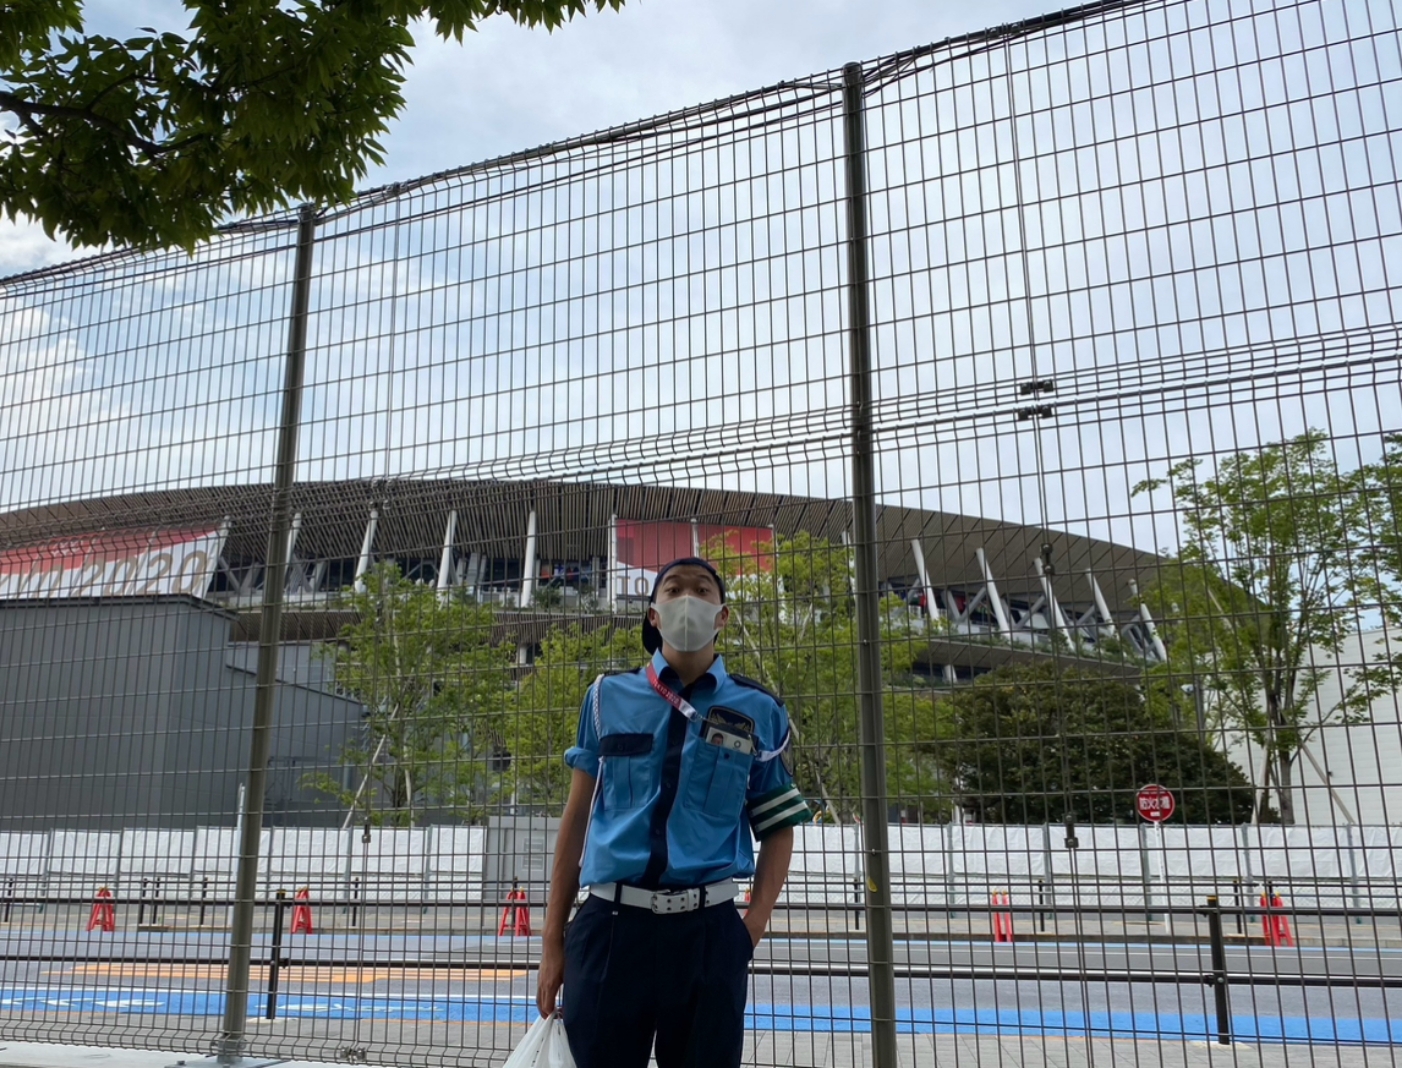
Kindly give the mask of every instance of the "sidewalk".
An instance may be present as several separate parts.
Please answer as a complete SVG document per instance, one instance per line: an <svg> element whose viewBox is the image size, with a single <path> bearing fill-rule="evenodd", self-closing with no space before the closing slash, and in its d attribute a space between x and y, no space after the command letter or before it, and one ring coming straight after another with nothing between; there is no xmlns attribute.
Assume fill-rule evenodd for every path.
<svg viewBox="0 0 1402 1068"><path fill-rule="evenodd" d="M957 1065L967 1068L1117 1068L1124 1065L1151 1065L1163 1068L1380 1068L1397 1064L1398 1048L1391 1046L1343 1047L1316 1045L1249 1046L1240 1044L1227 1047L1198 1043L1169 1043L1148 1041L907 1035L900 1037L900 1068L946 1068ZM870 1035L818 1035L765 1032L750 1035L743 1064L749 1066L782 1066L786 1068L859 1068L872 1064ZM205 1068L214 1062L194 1054L55 1045L0 1042L0 1068L172 1068L182 1064L190 1068ZM284 1068L334 1068L326 1062L253 1059L246 1064ZM501 1064L508 1055L503 1050L494 1055L462 1050L462 1065ZM453 1063L443 1059L444 1050L435 1050L434 1064Z"/></svg>

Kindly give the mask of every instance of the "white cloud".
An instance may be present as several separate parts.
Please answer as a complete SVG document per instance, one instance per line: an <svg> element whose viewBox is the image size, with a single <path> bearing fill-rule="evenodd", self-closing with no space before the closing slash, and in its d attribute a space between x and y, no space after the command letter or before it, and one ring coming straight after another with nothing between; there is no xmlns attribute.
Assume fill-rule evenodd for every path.
<svg viewBox="0 0 1402 1068"><path fill-rule="evenodd" d="M40 268L72 258L76 254L67 244L49 239L38 224L25 220L13 222L7 219L0 219L0 278Z"/></svg>
<svg viewBox="0 0 1402 1068"><path fill-rule="evenodd" d="M942 7L915 0L633 0L621 12L590 15L551 34L526 30L500 19L489 21L462 45L437 40L422 26L407 89L408 106L387 140L389 165L371 181L403 180L815 73L1005 22L1031 17L1057 6L1034 0L993 0L976 8Z"/></svg>
<svg viewBox="0 0 1402 1068"><path fill-rule="evenodd" d="M941 7L917 0L633 0L621 11L580 18L552 34L520 28L501 18L489 20L461 45L436 39L428 26L419 26L413 66L408 70L407 107L387 138L388 164L367 177L366 185L409 179L785 80L1036 14L1056 6L1043 0L992 0L976 8ZM121 36L147 25L182 32L189 14L171 0L92 0L84 6L89 30ZM0 278L77 256L66 244L49 240L36 224L0 222Z"/></svg>

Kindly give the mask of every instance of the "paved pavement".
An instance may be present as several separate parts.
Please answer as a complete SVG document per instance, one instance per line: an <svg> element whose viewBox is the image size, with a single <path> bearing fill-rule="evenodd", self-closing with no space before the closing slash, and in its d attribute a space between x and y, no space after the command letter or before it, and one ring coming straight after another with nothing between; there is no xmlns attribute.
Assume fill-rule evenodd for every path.
<svg viewBox="0 0 1402 1068"><path fill-rule="evenodd" d="M1402 953L1385 948L1234 946L1227 953L1234 1034L1245 1041L1222 1051L1202 1040L1215 1032L1204 947L1139 942L991 944L984 939L901 942L897 994L904 1068L1020 1068L1025 1065L1071 1068L1163 1064L1177 1068L1402 1065ZM253 1049L268 1057L302 1057L328 1062L455 1068L500 1066L529 1021L538 939L435 935L342 934L300 938L289 949L305 962L283 974L278 1020L250 1020ZM224 938L216 932L85 935L16 931L0 939L0 1036L178 1050L194 1064L217 1028L222 1002ZM760 946L752 991L750 1065L790 1068L844 1068L869 1063L862 939L776 937ZM97 1053L56 1063L129 1068ZM50 1068L47 1061L15 1061L13 1049L0 1052L0 1067ZM261 1010L266 967L254 974L253 1009ZM166 1068L175 1061L161 1052L162 1063L131 1064L131 1068ZM399 965L360 967L362 956Z"/></svg>
<svg viewBox="0 0 1402 1068"><path fill-rule="evenodd" d="M1402 1047L1251 1046L1065 1039L1002 1038L977 1036L903 1036L899 1050L899 1068L1113 1068L1136 1066L1167 1068L1393 1068L1402 1062ZM110 1048L0 1042L0 1068L170 1068L183 1060L187 1068L203 1068L212 1062L191 1052L124 1050ZM791 1068L858 1068L872 1064L870 1036L819 1036L755 1032L747 1043L745 1065ZM430 1058L358 1061L362 1064L497 1066L504 1062L509 1048L505 1046L481 1056L461 1050L452 1061L442 1059L442 1052ZM327 1068L331 1062L274 1061L286 1068Z"/></svg>

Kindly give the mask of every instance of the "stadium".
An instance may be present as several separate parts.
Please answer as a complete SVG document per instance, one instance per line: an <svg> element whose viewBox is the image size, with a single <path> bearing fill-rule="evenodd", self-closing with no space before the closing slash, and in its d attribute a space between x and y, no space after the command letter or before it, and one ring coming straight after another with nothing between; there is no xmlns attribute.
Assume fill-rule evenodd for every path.
<svg viewBox="0 0 1402 1068"><path fill-rule="evenodd" d="M201 825L235 811L253 695L272 497L270 486L258 485L174 490L52 504L0 515L0 672L6 676L0 807L9 829L154 823L173 827ZM718 535L753 549L802 532L840 544L850 536L851 502L741 492L537 481L526 483L391 479L300 484L295 487L268 809L271 822L297 826L338 820L301 786L307 768L322 768L360 722L363 708L338 693L318 645L334 638L351 617L337 596L378 562L392 560L412 580L496 607L500 638L518 646L517 664L529 665L544 634L563 621L596 624L641 610L658 564L700 549ZM942 512L883 506L877 523L882 589L904 599L913 618L936 620L916 661L934 685L956 685L1001 664L1039 659L1050 652L1055 631L1077 634L1083 651L1113 635L1132 661L1098 668L1136 674L1133 661L1157 658L1153 623L1135 596L1162 558L1104 541Z"/></svg>

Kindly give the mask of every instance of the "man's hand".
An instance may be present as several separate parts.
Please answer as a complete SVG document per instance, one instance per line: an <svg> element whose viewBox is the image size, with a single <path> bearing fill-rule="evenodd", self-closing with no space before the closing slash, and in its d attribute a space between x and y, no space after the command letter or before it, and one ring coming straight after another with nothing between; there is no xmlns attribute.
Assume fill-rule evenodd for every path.
<svg viewBox="0 0 1402 1068"><path fill-rule="evenodd" d="M565 960L563 938L551 939L546 937L538 974L537 1003L540 1014L544 1017L552 1016L556 1009L557 996L563 982Z"/></svg>

